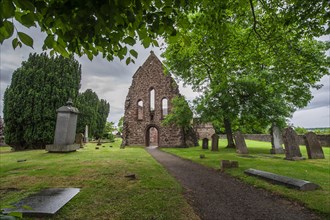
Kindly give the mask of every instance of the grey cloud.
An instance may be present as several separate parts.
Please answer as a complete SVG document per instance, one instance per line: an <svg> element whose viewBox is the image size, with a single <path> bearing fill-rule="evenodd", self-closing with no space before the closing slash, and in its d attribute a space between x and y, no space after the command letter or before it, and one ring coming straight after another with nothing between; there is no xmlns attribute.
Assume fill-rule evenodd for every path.
<svg viewBox="0 0 330 220"><path fill-rule="evenodd" d="M306 108L303 109L310 109L324 107L329 107L330 105L330 76L328 75L329 76L324 76L321 80L319 84L323 84L323 86L322 88L318 90L314 89L312 91L313 98Z"/></svg>

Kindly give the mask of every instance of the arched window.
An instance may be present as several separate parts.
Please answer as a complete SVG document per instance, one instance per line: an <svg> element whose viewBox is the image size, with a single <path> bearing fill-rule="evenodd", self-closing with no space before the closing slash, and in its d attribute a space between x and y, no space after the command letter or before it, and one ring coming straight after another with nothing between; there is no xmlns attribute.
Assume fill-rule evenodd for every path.
<svg viewBox="0 0 330 220"><path fill-rule="evenodd" d="M150 91L150 111L154 111L155 109L155 91L156 90L152 89Z"/></svg>
<svg viewBox="0 0 330 220"><path fill-rule="evenodd" d="M168 116L168 99L167 98L163 98L162 101L162 118L164 118L167 114Z"/></svg>
<svg viewBox="0 0 330 220"><path fill-rule="evenodd" d="M137 104L139 104L137 106L137 110L138 120L143 120L143 101L141 100L139 100Z"/></svg>

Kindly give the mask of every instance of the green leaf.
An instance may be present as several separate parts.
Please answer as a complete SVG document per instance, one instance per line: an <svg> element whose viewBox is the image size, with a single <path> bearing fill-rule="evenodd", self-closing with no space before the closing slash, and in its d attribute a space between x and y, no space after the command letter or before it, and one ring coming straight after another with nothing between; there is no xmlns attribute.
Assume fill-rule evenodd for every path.
<svg viewBox="0 0 330 220"><path fill-rule="evenodd" d="M10 18L14 17L15 13L15 6L14 6L12 1L8 0L4 0L2 3L0 12L1 12L2 16L0 17L5 18Z"/></svg>
<svg viewBox="0 0 330 220"><path fill-rule="evenodd" d="M28 0L13 0L15 4L19 6L21 9L26 10L30 10L31 12L35 10L35 7L33 3Z"/></svg>
<svg viewBox="0 0 330 220"><path fill-rule="evenodd" d="M19 40L16 38L15 37L12 41L12 45L15 50L16 48L19 44Z"/></svg>
<svg viewBox="0 0 330 220"><path fill-rule="evenodd" d="M133 49L132 49L128 52L130 52L130 54L136 58L138 57L138 53Z"/></svg>
<svg viewBox="0 0 330 220"><path fill-rule="evenodd" d="M52 35L48 35L44 41L44 45L47 47L44 49L51 48L52 48L55 42L54 40L54 36Z"/></svg>
<svg viewBox="0 0 330 220"><path fill-rule="evenodd" d="M157 40L153 40L152 42L154 46L159 47L158 41Z"/></svg>
<svg viewBox="0 0 330 220"><path fill-rule="evenodd" d="M58 52L64 57L68 58L69 57L69 53L66 51L65 47L60 44L61 43L58 43L54 45L54 49Z"/></svg>
<svg viewBox="0 0 330 220"><path fill-rule="evenodd" d="M34 26L36 27L35 21L35 17L33 13L30 13L26 14L22 16L21 17L21 22L24 26L29 27Z"/></svg>
<svg viewBox="0 0 330 220"><path fill-rule="evenodd" d="M131 58L129 56L126 60L126 65L127 65L131 62Z"/></svg>
<svg viewBox="0 0 330 220"><path fill-rule="evenodd" d="M131 46L132 46L136 43L135 39L131 37L128 37L124 39L123 42L130 45Z"/></svg>
<svg viewBox="0 0 330 220"><path fill-rule="evenodd" d="M28 35L22 32L17 32L18 35L21 41L26 45L31 47L32 49L33 47L33 39Z"/></svg>
<svg viewBox="0 0 330 220"><path fill-rule="evenodd" d="M13 34L14 30L14 26L12 22L6 21L5 22L4 20L3 25L0 29L0 43L1 43L6 39L10 38Z"/></svg>

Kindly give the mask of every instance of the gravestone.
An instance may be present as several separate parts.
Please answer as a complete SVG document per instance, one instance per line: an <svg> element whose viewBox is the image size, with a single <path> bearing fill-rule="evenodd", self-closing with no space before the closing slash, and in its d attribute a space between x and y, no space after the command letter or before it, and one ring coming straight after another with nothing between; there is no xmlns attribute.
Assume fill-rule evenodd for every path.
<svg viewBox="0 0 330 220"><path fill-rule="evenodd" d="M272 149L270 151L271 154L283 154L284 152L284 148L283 150L282 144L283 142L281 133L279 127L273 125L271 133L271 137Z"/></svg>
<svg viewBox="0 0 330 220"><path fill-rule="evenodd" d="M248 151L244 137L241 133L242 132L236 131L238 132L235 132L234 136L236 147L236 152L240 154L248 154Z"/></svg>
<svg viewBox="0 0 330 220"><path fill-rule="evenodd" d="M211 137L212 139L212 149L210 150L214 151L218 151L218 147L219 137L218 135L214 133Z"/></svg>
<svg viewBox="0 0 330 220"><path fill-rule="evenodd" d="M98 141L97 145L100 146L101 144L101 138L99 138Z"/></svg>
<svg viewBox="0 0 330 220"><path fill-rule="evenodd" d="M202 141L202 149L208 149L208 140L209 142L208 138L204 138Z"/></svg>
<svg viewBox="0 0 330 220"><path fill-rule="evenodd" d="M71 99L69 99L65 106L60 107L56 112L57 112L57 118L55 131L54 144L52 145L46 145L46 151L53 152L70 152L75 151L80 148L80 144L75 144L75 137L76 131L77 117L79 112L77 108L73 107L72 104L73 104Z"/></svg>
<svg viewBox="0 0 330 220"><path fill-rule="evenodd" d="M321 146L319 140L318 142L318 138L316 134L312 132L309 132L305 134L304 137L305 142L308 156L309 159L322 159L326 158L324 156L323 150Z"/></svg>
<svg viewBox="0 0 330 220"><path fill-rule="evenodd" d="M245 174L258 177L266 180L274 184L279 184L284 185L290 188L294 188L303 191L308 191L315 190L320 188L320 186L314 183L305 180L290 178L292 177L283 176L268 172L260 170L252 169L248 169L244 171Z"/></svg>
<svg viewBox="0 0 330 220"><path fill-rule="evenodd" d="M220 160L220 170L223 171L228 168L238 168L239 164L238 166L238 161L222 160Z"/></svg>
<svg viewBox="0 0 330 220"><path fill-rule="evenodd" d="M13 212L19 212L23 214L23 216L32 216L43 217L53 215L62 207L74 197L80 190L79 188L48 188L50 189L45 189L35 194L29 196L17 203L12 206L15 208L8 208L4 209L4 213L7 214ZM24 207L29 207L29 209L25 209Z"/></svg>
<svg viewBox="0 0 330 220"><path fill-rule="evenodd" d="M88 137L88 125L86 125L85 128L85 133L84 142L87 143L89 142Z"/></svg>
<svg viewBox="0 0 330 220"><path fill-rule="evenodd" d="M77 135L76 133L75 142L75 143L80 145L80 148L83 148L84 140L84 135L82 133L78 133Z"/></svg>
<svg viewBox="0 0 330 220"><path fill-rule="evenodd" d="M301 152L300 152L298 135L296 133L291 127L287 127L289 128L284 129L283 136L283 140L285 148L285 153L286 155L285 159L290 160L300 160L304 159L302 156Z"/></svg>

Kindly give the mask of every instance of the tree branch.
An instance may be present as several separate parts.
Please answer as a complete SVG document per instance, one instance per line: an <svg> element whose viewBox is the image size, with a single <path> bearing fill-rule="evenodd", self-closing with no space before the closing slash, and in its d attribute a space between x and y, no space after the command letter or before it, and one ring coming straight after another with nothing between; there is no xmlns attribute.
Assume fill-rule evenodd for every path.
<svg viewBox="0 0 330 220"><path fill-rule="evenodd" d="M254 8L252 0L249 0L252 13L253 17L253 22L254 20L253 25L253 29L254 31L261 40L262 38L258 32L257 31L256 24L257 26L257 20L255 14Z"/></svg>

